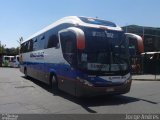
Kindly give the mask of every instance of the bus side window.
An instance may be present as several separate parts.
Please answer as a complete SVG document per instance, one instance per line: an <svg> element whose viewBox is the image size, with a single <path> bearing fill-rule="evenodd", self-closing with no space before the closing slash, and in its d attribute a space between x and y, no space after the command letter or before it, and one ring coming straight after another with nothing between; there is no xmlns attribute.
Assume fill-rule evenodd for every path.
<svg viewBox="0 0 160 120"><path fill-rule="evenodd" d="M37 38L34 38L33 43L33 51L37 50Z"/></svg>
<svg viewBox="0 0 160 120"><path fill-rule="evenodd" d="M21 44L20 51L20 53L24 53L24 44L25 43Z"/></svg>
<svg viewBox="0 0 160 120"><path fill-rule="evenodd" d="M29 51L33 51L33 40L31 38L30 42Z"/></svg>
<svg viewBox="0 0 160 120"><path fill-rule="evenodd" d="M28 42L25 42L23 45L23 53L26 53L28 50Z"/></svg>
<svg viewBox="0 0 160 120"><path fill-rule="evenodd" d="M40 50L44 49L44 44L45 38L45 34L43 34L39 36L38 39L37 46L39 51Z"/></svg>
<svg viewBox="0 0 160 120"><path fill-rule="evenodd" d="M33 40L32 39L28 41L28 47L27 45L28 49L27 47L27 52L29 52L33 51Z"/></svg>
<svg viewBox="0 0 160 120"><path fill-rule="evenodd" d="M48 41L47 48L57 47L57 46L59 42L58 40L58 36L54 34L55 35L50 36Z"/></svg>
<svg viewBox="0 0 160 120"><path fill-rule="evenodd" d="M33 52L34 51L44 49L44 40L43 38L42 40L40 35L39 37L35 38L33 42L33 47L31 45L31 48L33 48Z"/></svg>

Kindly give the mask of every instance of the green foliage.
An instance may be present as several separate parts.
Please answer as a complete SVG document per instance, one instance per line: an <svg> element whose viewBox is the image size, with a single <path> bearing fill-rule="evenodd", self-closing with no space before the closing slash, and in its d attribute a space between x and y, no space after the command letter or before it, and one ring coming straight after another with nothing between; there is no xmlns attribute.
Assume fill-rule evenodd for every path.
<svg viewBox="0 0 160 120"><path fill-rule="evenodd" d="M19 53L19 47L15 48L4 48L4 46L0 46L0 55L18 55Z"/></svg>
<svg viewBox="0 0 160 120"><path fill-rule="evenodd" d="M15 48L7 48L5 49L6 55L18 55L19 53L19 47Z"/></svg>
<svg viewBox="0 0 160 120"><path fill-rule="evenodd" d="M0 54L5 54L6 52L4 46L1 46L0 44Z"/></svg>

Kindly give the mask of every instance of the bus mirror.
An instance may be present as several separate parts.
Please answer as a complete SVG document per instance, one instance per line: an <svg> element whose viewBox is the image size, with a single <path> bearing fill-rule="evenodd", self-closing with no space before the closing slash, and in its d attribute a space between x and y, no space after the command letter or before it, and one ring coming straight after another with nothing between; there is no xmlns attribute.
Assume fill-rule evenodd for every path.
<svg viewBox="0 0 160 120"><path fill-rule="evenodd" d="M83 38L81 38L77 40L77 48L80 50L84 50L85 48L85 39Z"/></svg>

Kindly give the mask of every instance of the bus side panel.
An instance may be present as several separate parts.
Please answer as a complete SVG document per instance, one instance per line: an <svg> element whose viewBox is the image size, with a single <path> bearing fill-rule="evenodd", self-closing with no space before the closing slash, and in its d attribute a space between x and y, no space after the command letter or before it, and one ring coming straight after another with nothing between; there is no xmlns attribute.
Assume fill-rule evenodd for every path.
<svg viewBox="0 0 160 120"><path fill-rule="evenodd" d="M59 30L72 26L73 25L66 23L68 24L62 24L42 34L45 34L45 41L44 45L45 45L43 50L35 51L23 54L23 60L25 63L21 69L23 69L22 71L24 72L24 68L26 66L28 70L28 75L36 79L40 80L44 82L49 83L50 74L54 72L58 78L59 86L60 89L64 91L74 95L75 93L75 82L72 80L70 79L73 79L73 74L70 66L63 57L63 55L61 49L62 48L51 47L53 48L48 48L48 46L49 40L52 35L57 35ZM36 54L40 54L38 53L43 53L44 57L41 58L37 57L34 56ZM31 57L31 54L33 54L34 57ZM43 66L38 66L41 64ZM64 80L65 80L65 82L61 82ZM67 70L66 69L69 69L69 71ZM44 75L41 74L45 73L44 74ZM62 79L65 78L67 79ZM67 65L67 68L66 67ZM62 77L59 77L60 76Z"/></svg>
<svg viewBox="0 0 160 120"><path fill-rule="evenodd" d="M59 83L59 88L64 91L72 95L76 95L75 90L76 92L76 72L73 70L72 69L69 65L62 65L60 66L61 70L59 72L59 77L58 75Z"/></svg>
<svg viewBox="0 0 160 120"><path fill-rule="evenodd" d="M43 59L45 58L39 58L38 56L38 59L35 55L34 57L31 55L36 54L38 54L43 51L33 51L35 52L31 52L22 54L23 63L20 68L20 71L24 73L25 69L27 70L27 75L34 78L39 80L42 81L46 82L44 79L44 74L46 74L42 71L44 71L43 68L44 70L43 65L44 67L43 61L44 61Z"/></svg>
<svg viewBox="0 0 160 120"><path fill-rule="evenodd" d="M74 73L71 69L71 67L66 61L63 57L63 56L62 52L60 48L56 49L58 48L49 48L51 49L47 49L44 51L45 55L45 65L46 63L44 70L45 68L46 77L47 79L49 74L47 73L52 73L56 74L58 81L59 88L64 91L73 95L75 95L75 78L74 80L76 73Z"/></svg>

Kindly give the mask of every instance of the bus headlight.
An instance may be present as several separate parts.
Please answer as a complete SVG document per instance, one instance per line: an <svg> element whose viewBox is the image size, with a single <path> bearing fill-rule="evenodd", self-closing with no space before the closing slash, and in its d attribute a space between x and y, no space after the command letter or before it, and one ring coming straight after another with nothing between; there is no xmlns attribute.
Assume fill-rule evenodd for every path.
<svg viewBox="0 0 160 120"><path fill-rule="evenodd" d="M77 81L78 80L85 85L89 86L93 86L93 84L88 81L84 79L82 79L79 77L77 77Z"/></svg>
<svg viewBox="0 0 160 120"><path fill-rule="evenodd" d="M93 86L93 84L86 80L84 80L84 84L89 86Z"/></svg>

